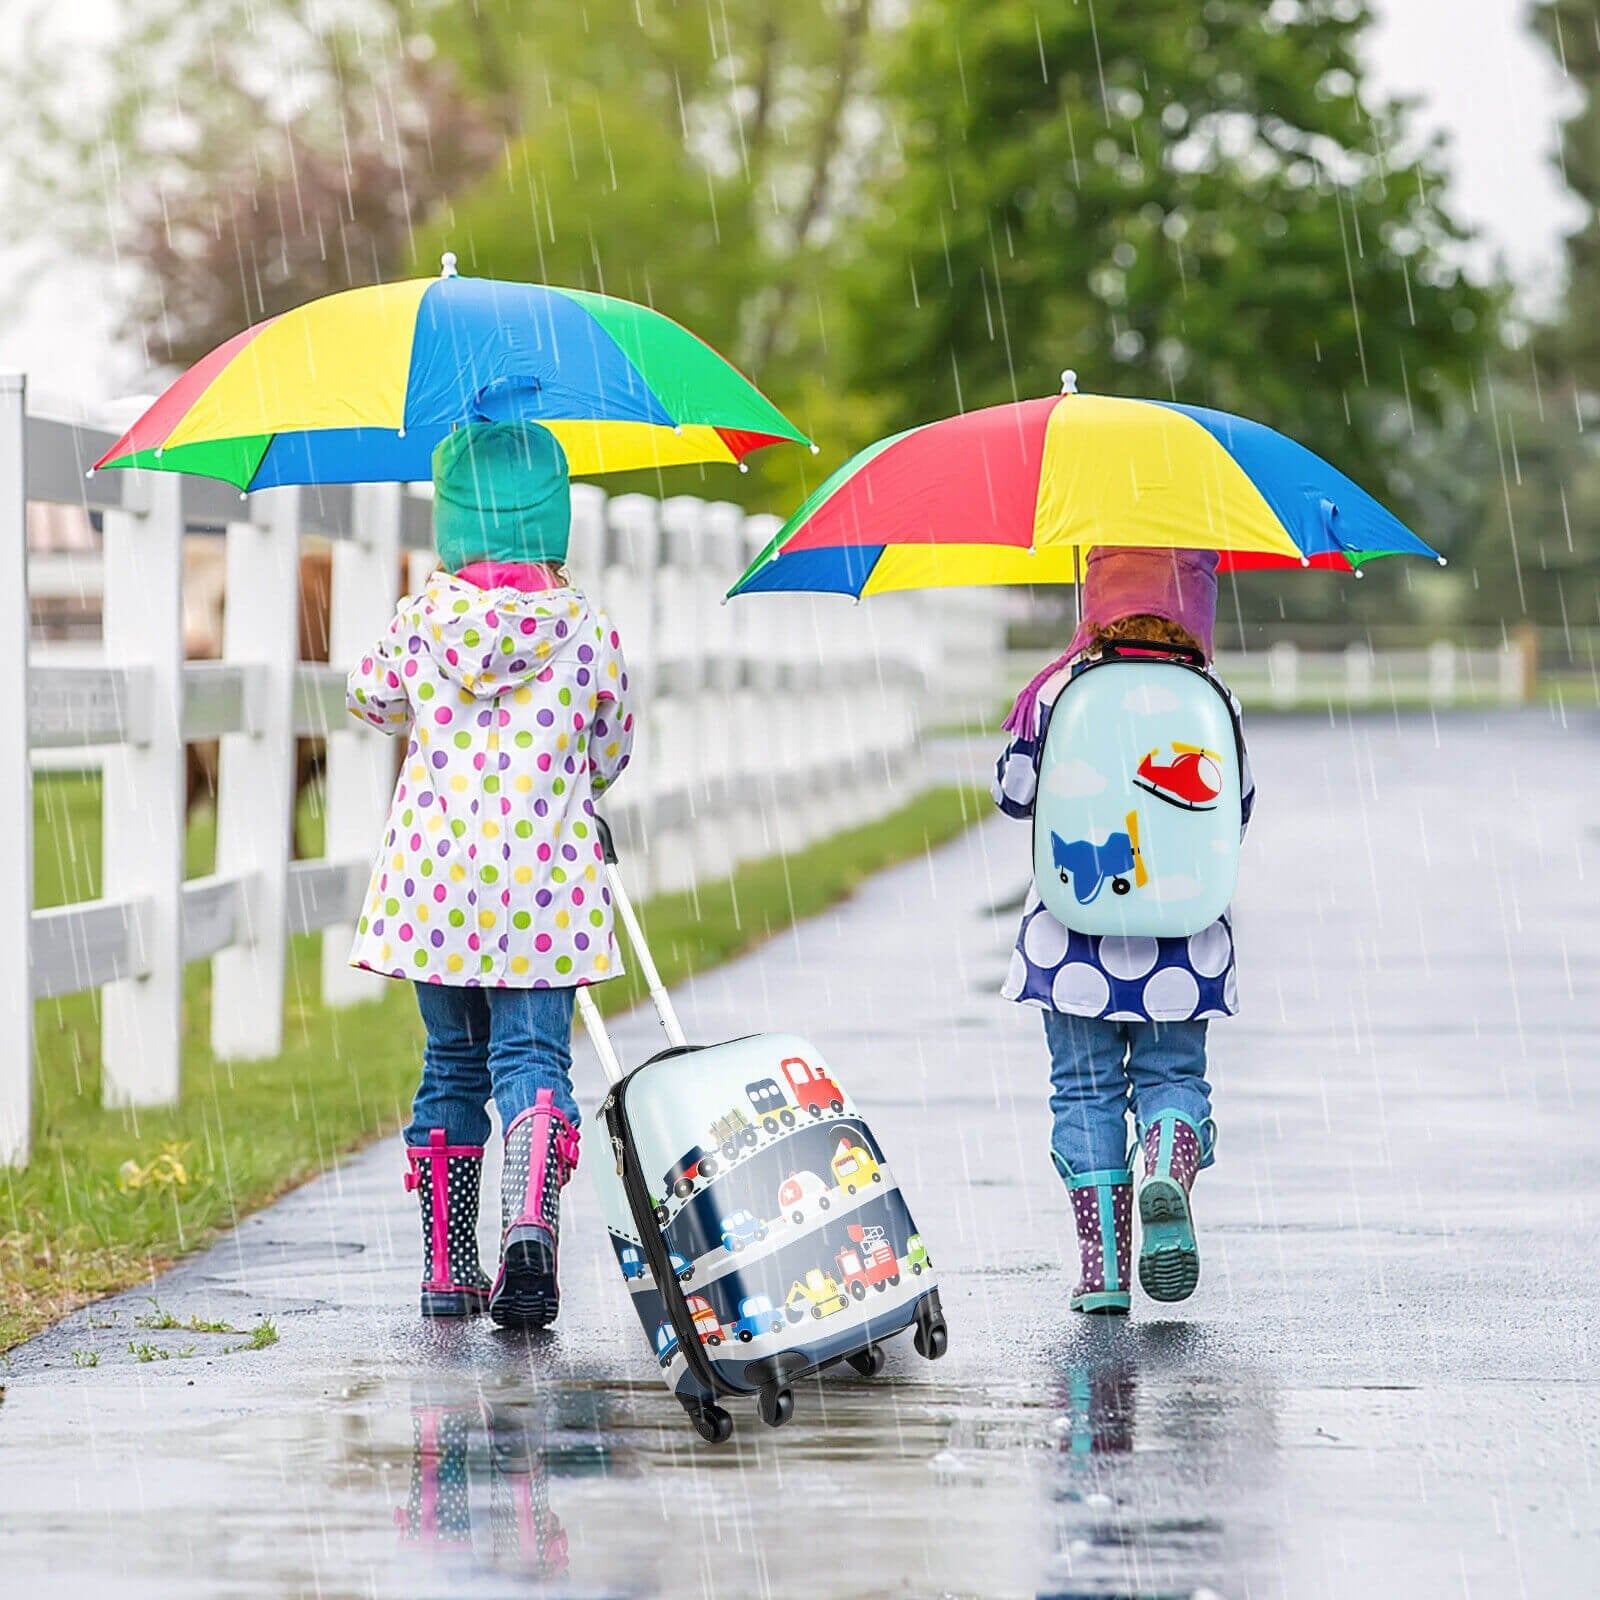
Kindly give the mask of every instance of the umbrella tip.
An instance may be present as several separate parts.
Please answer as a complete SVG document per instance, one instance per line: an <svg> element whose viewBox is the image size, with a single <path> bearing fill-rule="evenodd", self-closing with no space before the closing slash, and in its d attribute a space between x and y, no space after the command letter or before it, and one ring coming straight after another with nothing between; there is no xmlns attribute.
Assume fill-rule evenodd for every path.
<svg viewBox="0 0 1600 1600"><path fill-rule="evenodd" d="M85 479L92 479L96 474L96 468L92 466L85 471Z"/></svg>
<svg viewBox="0 0 1600 1600"><path fill-rule="evenodd" d="M441 279L457 278L457 255L453 252L444 252L441 257Z"/></svg>
<svg viewBox="0 0 1600 1600"><path fill-rule="evenodd" d="M820 454L820 445L814 442L809 444L809 450L811 455L815 456Z"/></svg>
<svg viewBox="0 0 1600 1600"><path fill-rule="evenodd" d="M740 461L738 464L738 469L741 474L748 474L749 470L748 464L744 461Z"/></svg>
<svg viewBox="0 0 1600 1600"><path fill-rule="evenodd" d="M1441 555L1437 557L1437 564L1442 568L1448 566L1448 559L1444 556Z"/></svg>
<svg viewBox="0 0 1600 1600"><path fill-rule="evenodd" d="M1364 578L1364 570L1359 566L1354 569L1354 575L1358 580Z"/></svg>
<svg viewBox="0 0 1600 1600"><path fill-rule="evenodd" d="M1061 395L1078 394L1077 373L1072 369L1064 369L1061 374Z"/></svg>
<svg viewBox="0 0 1600 1600"><path fill-rule="evenodd" d="M1309 568L1311 564L1309 556L1302 554L1300 557L1300 565L1304 568Z"/></svg>

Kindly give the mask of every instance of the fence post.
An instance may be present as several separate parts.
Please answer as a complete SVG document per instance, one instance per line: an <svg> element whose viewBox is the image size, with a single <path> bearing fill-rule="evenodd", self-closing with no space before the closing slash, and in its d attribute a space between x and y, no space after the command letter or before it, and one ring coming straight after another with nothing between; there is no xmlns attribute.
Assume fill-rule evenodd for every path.
<svg viewBox="0 0 1600 1600"><path fill-rule="evenodd" d="M1503 666L1504 676L1503 680L1504 698L1511 703L1526 704L1532 701L1536 693L1538 674L1538 629L1536 624L1526 622L1520 625L1508 648L1508 657L1513 658L1515 665L1508 659Z"/></svg>
<svg viewBox="0 0 1600 1600"><path fill-rule="evenodd" d="M0 963L0 1016L6 1020L0 1051L0 1166L25 1166L30 1150L33 1055L33 1010L29 959L33 890L32 786L29 747L27 674L29 645L26 519L26 383L21 374L0 374L0 546L11 551L3 587L12 594L10 625L0 625L0 680L11 686L0 709L0 748L9 764L0 796L0 821L9 844L0 857L0 912L10 933L3 938L12 958Z"/></svg>
<svg viewBox="0 0 1600 1600"><path fill-rule="evenodd" d="M112 983L103 989L101 1015L103 1100L111 1106L173 1104L180 1090L183 976L181 899L185 865L185 757L182 735L184 680L182 609L182 479L170 473L125 473L122 482L124 510L104 514L104 655L112 665L144 669L146 691L130 709L130 738L107 751L103 772L103 896L142 903L137 925L142 975Z"/></svg>
<svg viewBox="0 0 1600 1600"><path fill-rule="evenodd" d="M222 739L217 802L216 874L243 880L244 927L239 940L213 957L211 1048L220 1059L260 1059L278 1054L282 1048L287 926L287 894L294 794L293 683L298 654L299 557L297 488L262 491L251 498L251 521L229 524L227 531L227 606L224 622L224 660L251 667L253 693L247 697L249 729Z"/></svg>
<svg viewBox="0 0 1600 1600"><path fill-rule="evenodd" d="M1272 704L1281 709L1291 709L1298 699L1298 675L1299 655L1297 647L1292 641L1277 640L1268 649L1268 673Z"/></svg>
<svg viewBox="0 0 1600 1600"><path fill-rule="evenodd" d="M1351 704L1368 704L1373 700L1375 677L1375 662L1371 646L1362 640L1349 644L1344 653L1347 697Z"/></svg>
<svg viewBox="0 0 1600 1600"><path fill-rule="evenodd" d="M1457 694L1457 647L1452 641L1440 640L1430 645L1428 651L1428 691L1430 703L1434 705L1453 705Z"/></svg>
<svg viewBox="0 0 1600 1600"><path fill-rule="evenodd" d="M382 636L392 616L400 578L401 484L378 483L353 486L351 535L333 546L329 656L334 665L346 667ZM347 720L327 737L324 853L329 862L374 859L394 785L395 741ZM355 931L353 923L330 925L321 938L321 976L323 1005L340 1007L378 998L389 981L351 967L348 960Z"/></svg>

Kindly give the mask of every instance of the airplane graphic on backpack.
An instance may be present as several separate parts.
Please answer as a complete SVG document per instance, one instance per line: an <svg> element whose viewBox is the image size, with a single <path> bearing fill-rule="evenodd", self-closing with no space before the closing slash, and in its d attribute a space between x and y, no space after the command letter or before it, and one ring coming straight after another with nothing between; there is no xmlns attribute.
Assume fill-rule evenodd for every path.
<svg viewBox="0 0 1600 1600"><path fill-rule="evenodd" d="M1184 936L1200 931L1226 910L1236 884L1241 826L1241 739L1227 692L1205 669L1199 652L1162 642L1108 642L1099 658L1075 670L1051 707L1042 740L1034 813L1034 880L1042 901L1064 926L1084 933L1135 936Z"/></svg>

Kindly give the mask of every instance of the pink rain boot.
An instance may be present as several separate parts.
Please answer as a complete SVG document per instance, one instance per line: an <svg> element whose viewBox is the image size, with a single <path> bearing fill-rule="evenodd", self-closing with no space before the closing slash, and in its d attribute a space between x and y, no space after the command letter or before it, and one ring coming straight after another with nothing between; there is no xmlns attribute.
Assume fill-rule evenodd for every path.
<svg viewBox="0 0 1600 1600"><path fill-rule="evenodd" d="M427 1146L406 1148L409 1167L404 1186L419 1193L424 1247L424 1275L421 1287L421 1312L426 1317L474 1316L483 1312L488 1304L489 1282L479 1263L476 1237L483 1147L447 1145L445 1129L431 1129Z"/></svg>
<svg viewBox="0 0 1600 1600"><path fill-rule="evenodd" d="M557 1274L561 1190L578 1164L579 1132L555 1105L551 1090L539 1090L534 1105L516 1117L507 1131L501 1189L503 1231L500 1268L489 1297L489 1313L499 1325L514 1328L543 1328L554 1320L560 1307Z"/></svg>

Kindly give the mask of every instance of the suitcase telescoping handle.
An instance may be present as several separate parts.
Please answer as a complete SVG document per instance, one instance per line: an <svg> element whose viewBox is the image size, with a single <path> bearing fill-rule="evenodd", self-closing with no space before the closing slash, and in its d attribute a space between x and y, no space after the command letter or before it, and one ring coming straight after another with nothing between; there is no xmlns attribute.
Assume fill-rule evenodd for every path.
<svg viewBox="0 0 1600 1600"><path fill-rule="evenodd" d="M649 994L669 1043L680 1048L686 1044L686 1039L671 1001L653 960L641 925L620 878L613 835L606 821L597 815L595 819L602 850L606 880L614 907L620 915L631 947L646 981ZM587 1031L593 1041L609 1082L614 1085L623 1077L623 1069L597 1009L585 986L577 989L577 1005Z"/></svg>

